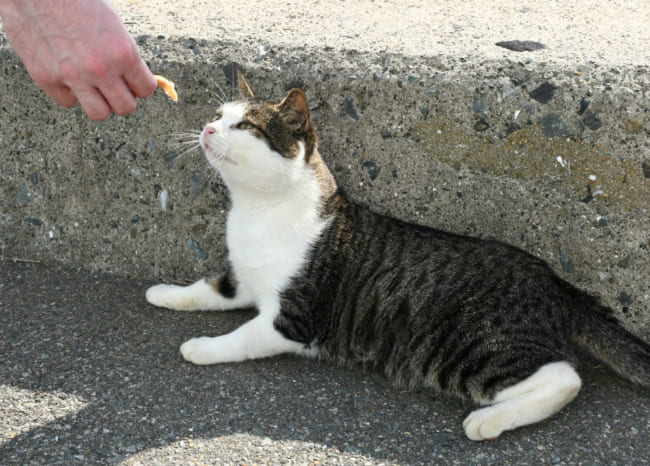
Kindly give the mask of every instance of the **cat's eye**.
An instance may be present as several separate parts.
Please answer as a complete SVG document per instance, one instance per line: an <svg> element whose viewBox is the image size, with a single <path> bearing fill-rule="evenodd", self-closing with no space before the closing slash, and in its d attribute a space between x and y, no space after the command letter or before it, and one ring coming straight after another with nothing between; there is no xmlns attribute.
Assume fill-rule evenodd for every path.
<svg viewBox="0 0 650 466"><path fill-rule="evenodd" d="M236 125L237 130L238 129L243 130L247 130L255 128L256 127L252 124L248 122L241 122Z"/></svg>

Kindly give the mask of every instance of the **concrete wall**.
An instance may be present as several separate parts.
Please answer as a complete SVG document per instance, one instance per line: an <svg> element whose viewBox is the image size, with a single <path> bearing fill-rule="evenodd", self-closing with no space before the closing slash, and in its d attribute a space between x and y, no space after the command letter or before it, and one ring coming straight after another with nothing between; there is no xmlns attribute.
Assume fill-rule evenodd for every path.
<svg viewBox="0 0 650 466"><path fill-rule="evenodd" d="M226 190L198 150L182 155L175 133L201 129L230 88L222 68L234 61L240 63L257 94L280 99L289 87L300 84L307 90L325 161L351 197L380 211L423 224L481 237L502 239L542 257L570 282L598 294L647 340L650 334L650 82L648 66L605 68L589 63L569 67L535 62L531 53L512 54L509 60L479 62L450 57L419 57L332 50L292 49L279 47L264 51L248 45L185 39L171 40L142 35L138 40L152 70L177 82L180 103L174 104L160 91L141 103L133 115L100 123L89 122L80 110L59 109L33 84L3 39L0 43L0 251L3 257L62 262L81 267L146 278L186 281L220 270L224 257L224 222L229 203ZM159 195L168 193L164 210Z"/></svg>

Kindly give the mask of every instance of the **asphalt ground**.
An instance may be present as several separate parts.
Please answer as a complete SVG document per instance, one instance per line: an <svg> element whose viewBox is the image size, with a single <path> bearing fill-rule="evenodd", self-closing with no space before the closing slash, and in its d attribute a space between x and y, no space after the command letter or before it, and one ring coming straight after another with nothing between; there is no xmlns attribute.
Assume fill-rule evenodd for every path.
<svg viewBox="0 0 650 466"><path fill-rule="evenodd" d="M380 376L358 370L332 367L318 361L291 356L198 368L183 361L177 348L189 337L227 333L252 316L252 311L183 313L154 308L143 299L148 282L36 262L15 261L5 258L0 260L0 464L10 464L487 464L650 464L650 397L648 392L614 376L591 360L579 367L585 384L576 400L552 419L508 433L493 442L474 443L465 437L461 424L471 407L452 398L429 392L406 392L387 384Z"/></svg>

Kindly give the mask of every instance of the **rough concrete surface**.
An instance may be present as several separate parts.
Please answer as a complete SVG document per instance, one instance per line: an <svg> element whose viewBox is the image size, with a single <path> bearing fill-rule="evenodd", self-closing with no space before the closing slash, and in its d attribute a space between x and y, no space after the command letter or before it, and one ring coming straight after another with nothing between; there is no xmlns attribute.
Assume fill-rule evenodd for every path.
<svg viewBox="0 0 650 466"><path fill-rule="evenodd" d="M201 129L232 91L223 69L238 62L258 94L279 99L292 85L306 88L323 155L347 194L379 211L430 226L513 243L547 260L565 279L602 297L634 332L650 340L650 28L650 8L646 1L543 1L530 5L504 1L438 2L342 1L330 2L262 1L123 1L114 2L153 71L175 80L180 94L176 105L161 92L141 102L133 115L93 124L78 110L59 109L33 84L4 39L0 35L0 253L1 257L38 260L144 280L188 281L219 270L224 258L224 224L228 203L226 189L197 150L184 153L186 136L175 134ZM114 286L112 275L94 279L107 289ZM162 352L159 360L173 368L179 361ZM19 399L24 388L9 382ZM610 399L604 388L599 402ZM52 270L35 268L35 276ZM320 365L311 368L320 378Z"/></svg>

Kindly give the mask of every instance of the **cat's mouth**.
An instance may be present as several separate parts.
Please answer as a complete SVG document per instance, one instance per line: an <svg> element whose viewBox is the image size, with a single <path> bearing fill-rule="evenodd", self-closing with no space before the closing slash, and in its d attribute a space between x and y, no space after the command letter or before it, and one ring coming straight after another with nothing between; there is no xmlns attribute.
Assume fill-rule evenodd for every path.
<svg viewBox="0 0 650 466"><path fill-rule="evenodd" d="M207 138L202 138L202 145L205 152L209 159L212 159L220 163L223 162L228 163L233 165L237 165L237 162L226 155L226 153L229 147L229 143L225 139L221 138L212 138L208 143Z"/></svg>

